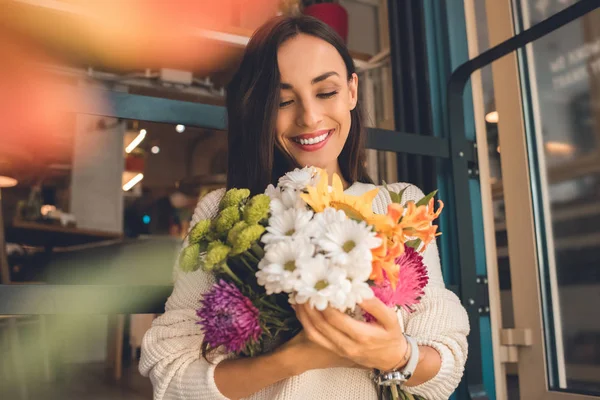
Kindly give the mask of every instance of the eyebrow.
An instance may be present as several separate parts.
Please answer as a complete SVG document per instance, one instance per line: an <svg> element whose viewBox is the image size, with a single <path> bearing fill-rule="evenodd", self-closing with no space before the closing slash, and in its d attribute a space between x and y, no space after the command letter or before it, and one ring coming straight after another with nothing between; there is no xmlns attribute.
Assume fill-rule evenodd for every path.
<svg viewBox="0 0 600 400"><path fill-rule="evenodd" d="M324 73L316 77L311 80L311 84L313 85L317 83L321 82L327 79L332 76L336 76L340 77L338 73L334 71L331 71ZM280 85L281 89L292 89L293 87L291 84L282 82Z"/></svg>

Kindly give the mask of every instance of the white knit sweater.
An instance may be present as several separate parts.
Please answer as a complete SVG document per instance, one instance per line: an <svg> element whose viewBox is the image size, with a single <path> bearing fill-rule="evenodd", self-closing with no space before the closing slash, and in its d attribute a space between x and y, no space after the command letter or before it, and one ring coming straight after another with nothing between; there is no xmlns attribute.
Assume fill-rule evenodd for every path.
<svg viewBox="0 0 600 400"><path fill-rule="evenodd" d="M202 358L200 350L202 339L195 312L202 294L209 290L214 281L212 276L200 270L190 273L184 273L175 265L175 289L166 304L166 312L155 320L152 327L144 336L139 370L145 376L150 376L154 389L154 399L159 400L218 400L227 399L219 391L214 382L214 371L217 363L231 356L221 356L211 364ZM467 315L458 298L444 287L437 246L433 242L425 252L424 259L429 275L429 282L422 300L413 313L400 311L406 332L417 339L418 344L432 347L440 353L442 361L441 369L434 378L418 386L404 388L409 392L420 395L430 400L447 399L455 389L462 377L467 354L467 336L470 330ZM360 369L332 368L328 369L312 370L269 386L249 397L252 400L272 399L281 400L316 400L357 399L364 400L377 399L376 389L369 376L370 371ZM213 217L217 211L219 202L224 193L222 189L207 194L197 205L191 226L200 220ZM373 208L376 213L385 213L391 200L386 190L381 190L374 201ZM411 185L404 193L404 200L418 200L424 196L421 190ZM345 192L357 195L372 189L373 185L355 183ZM403 183L390 185L390 189L398 191L408 185Z"/></svg>

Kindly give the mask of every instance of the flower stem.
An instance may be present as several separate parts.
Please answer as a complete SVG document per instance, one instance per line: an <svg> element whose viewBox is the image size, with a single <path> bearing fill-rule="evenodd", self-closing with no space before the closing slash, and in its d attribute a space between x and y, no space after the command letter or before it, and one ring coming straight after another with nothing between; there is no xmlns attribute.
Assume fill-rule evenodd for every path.
<svg viewBox="0 0 600 400"><path fill-rule="evenodd" d="M398 388L396 384L394 384L390 386L391 391L392 395L392 399L395 400L399 400L400 398L400 396L398 392Z"/></svg>
<svg viewBox="0 0 600 400"><path fill-rule="evenodd" d="M226 263L223 263L221 266L222 270L238 284L238 285L243 286L243 282L236 276Z"/></svg>
<svg viewBox="0 0 600 400"><path fill-rule="evenodd" d="M264 250L259 244L255 243L253 245L252 243L251 249L259 260L263 258L265 254L265 252Z"/></svg>
<svg viewBox="0 0 600 400"><path fill-rule="evenodd" d="M263 298L259 299L259 301L260 303L277 311L283 312L284 313L289 314L289 312L278 306L267 301Z"/></svg>
<svg viewBox="0 0 600 400"><path fill-rule="evenodd" d="M244 256L244 254L240 255L240 258L243 263L253 275L254 273L255 275L256 271L248 262Z"/></svg>
<svg viewBox="0 0 600 400"><path fill-rule="evenodd" d="M243 254L247 256L251 261L257 264L260 262L260 259L259 259L255 256L251 250L249 250L244 253Z"/></svg>

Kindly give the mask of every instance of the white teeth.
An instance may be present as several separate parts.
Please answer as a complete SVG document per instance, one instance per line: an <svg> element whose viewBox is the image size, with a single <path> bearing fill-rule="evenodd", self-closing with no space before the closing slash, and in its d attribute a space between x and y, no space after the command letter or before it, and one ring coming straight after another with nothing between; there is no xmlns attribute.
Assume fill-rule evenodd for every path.
<svg viewBox="0 0 600 400"><path fill-rule="evenodd" d="M324 134L314 138L306 139L296 139L296 141L303 145L308 145L320 143L326 139L329 133L326 133Z"/></svg>

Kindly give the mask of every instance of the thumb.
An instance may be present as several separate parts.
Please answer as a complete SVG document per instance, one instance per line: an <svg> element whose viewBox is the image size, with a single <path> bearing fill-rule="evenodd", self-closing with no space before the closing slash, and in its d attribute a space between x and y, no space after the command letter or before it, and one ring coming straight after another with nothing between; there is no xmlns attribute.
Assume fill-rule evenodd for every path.
<svg viewBox="0 0 600 400"><path fill-rule="evenodd" d="M399 322L396 311L394 309L387 306L380 300L376 297L372 297L372 298L364 300L360 305L362 309L370 314L386 329L391 329L396 328Z"/></svg>

